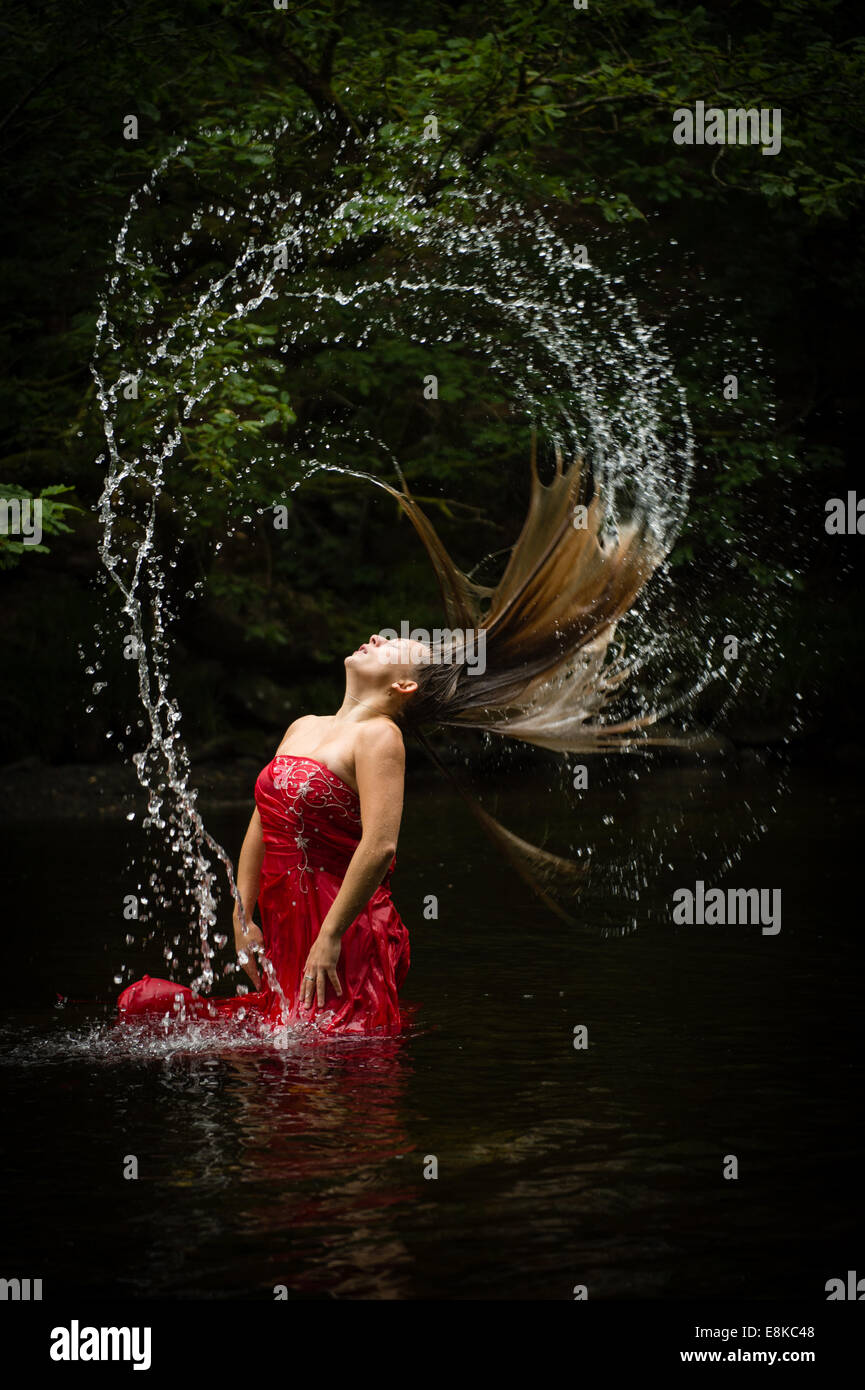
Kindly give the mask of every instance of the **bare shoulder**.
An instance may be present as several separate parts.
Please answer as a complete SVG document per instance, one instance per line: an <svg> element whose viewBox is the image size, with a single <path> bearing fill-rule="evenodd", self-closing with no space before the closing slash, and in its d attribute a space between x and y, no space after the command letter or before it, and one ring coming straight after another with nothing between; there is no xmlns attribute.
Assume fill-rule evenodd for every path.
<svg viewBox="0 0 865 1390"><path fill-rule="evenodd" d="M319 717L314 715L303 715L294 720L288 727L283 735L283 741L287 738L294 732L303 727L311 726L314 722L318 722Z"/></svg>
<svg viewBox="0 0 865 1390"><path fill-rule="evenodd" d="M318 721L318 716L312 715L305 715L299 717L290 724L284 733L280 741L279 746L281 748L291 736L301 729L311 728L312 724Z"/></svg>
<svg viewBox="0 0 865 1390"><path fill-rule="evenodd" d="M402 733L395 723L389 718L383 716L379 718L369 719L359 726L355 738L355 756L363 758L374 756L379 759L384 758L404 766L405 758L405 747Z"/></svg>

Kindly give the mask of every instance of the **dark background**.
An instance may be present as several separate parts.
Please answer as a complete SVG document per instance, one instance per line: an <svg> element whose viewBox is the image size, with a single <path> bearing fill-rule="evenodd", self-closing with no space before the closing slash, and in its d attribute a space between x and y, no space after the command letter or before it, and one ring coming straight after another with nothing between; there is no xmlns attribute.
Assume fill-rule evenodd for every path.
<svg viewBox="0 0 865 1390"><path fill-rule="evenodd" d="M824 1299L825 1281L861 1266L860 1040L862 536L827 536L824 503L860 484L864 45L856 6L794 0L698 5L608 0L579 13L565 3L440 4L89 3L6 4L0 24L0 157L4 179L0 429L0 494L46 496L46 550L27 553L0 536L0 747L7 947L0 1057L6 1085L3 1274L44 1278L49 1297L268 1299L279 1282L296 1298L568 1299L583 1281L594 1299ZM689 519L671 560L682 612L708 632L734 610L775 615L777 660L755 663L737 701L721 714L710 693L698 717L717 721L716 762L658 759L637 784L599 758L585 803L550 791L552 759L502 760L469 737L460 743L504 822L534 840L545 829L611 849L580 903L581 932L563 929L496 858L447 784L412 768L394 892L413 939L405 1003L420 1012L406 1044L382 1050L245 1049L234 1039L123 1044L111 1030L117 989L144 970L185 972L189 902L128 945L120 903L149 869L151 842L125 820L141 801L127 757L105 751L137 710L133 671L122 656L116 599L98 580L102 434L90 365L100 295L130 196L179 137L189 136L188 159L139 229L154 250L203 200L254 194L274 171L327 210L335 183L385 193L395 169L434 207L449 207L449 175L416 174L417 133L431 110L469 179L533 206L631 288L648 323L663 323L695 426L698 465ZM163 554L177 549L169 669L209 827L236 854L256 773L295 714L336 707L344 652L406 611L435 614L435 589L416 538L370 490L313 478L296 493L282 544L254 511L296 480L306 431L343 424L385 441L462 564L511 545L525 512L529 434L464 341L436 360L382 335L363 352L336 353L313 335L275 367L266 343L250 376L234 370L246 340L222 338L208 349L221 385L185 426L157 517ZM783 887L782 933L671 927L670 889L721 872L726 850L760 820L769 827L738 859L738 881ZM675 147L671 112L696 102L783 109L783 150ZM373 236L326 249L307 274L331 285L382 272L395 248ZM220 268L205 224L171 290L182 297ZM314 142L236 140L229 131L270 128L282 117L321 122ZM649 882L638 903L611 875L640 854ZM131 448L153 425L147 401L124 418ZM354 450L344 460L395 481L386 459ZM718 411L725 371L739 373L740 399ZM419 383L427 369L442 373L440 400L425 402ZM122 1181L124 1154L141 1155L141 1181ZM425 1154L441 1156L442 1182L422 1180ZM720 1177L728 1152L742 1158L738 1183ZM279 305L261 319L273 342L281 330ZM592 1049L574 1052L573 1027L587 1025ZM440 920L423 919L426 894L440 896ZM121 136L128 113L139 115L138 142ZM94 651L107 688L92 698ZM178 933L172 966L158 953Z"/></svg>
<svg viewBox="0 0 865 1390"><path fill-rule="evenodd" d="M0 537L0 760L106 762L106 733L124 722L136 694L116 634L101 645L103 692L88 717L93 631L107 598L96 584L101 427L89 365L100 296L129 197L179 136L190 137L188 181L178 173L144 229L156 252L166 225L182 225L206 193L255 193L263 166L324 205L338 163L345 185L385 190L393 170L410 174L425 114L438 114L444 150L458 151L468 180L519 197L626 280L648 322L663 321L694 422L699 464L689 522L673 556L682 601L706 616L732 600L776 611L783 660L746 688L725 732L772 743L787 729L795 692L803 696L796 754L862 765L859 537L825 535L825 501L857 486L861 436L863 48L855 7L830 3L676 5L616 0L580 13L564 4L449 5L335 4L83 4L7 5L2 22L4 228L0 485L46 498L46 553L25 553ZM299 446L309 425L365 428L388 445L463 564L512 544L526 507L528 431L514 423L502 384L486 378L465 342L434 364L404 343L374 339L365 353L335 351L310 339L275 367L265 347L251 380L232 370L188 424L159 508L163 550L179 545L172 678L196 766L260 753L298 712L334 706L345 652L397 613L432 610L435 594L417 540L370 491L313 479L294 497L288 534L279 541L253 508L297 477ZM672 110L695 101L782 109L784 145L774 158L752 147L678 147L671 140ZM389 244L373 235L322 256L312 275L355 280L387 263ZM314 152L291 137L270 148L238 145L229 128L254 131L309 114L321 121ZM190 294L213 253L206 222L174 289ZM443 172L418 180L429 207L449 196ZM737 371L741 397L719 417L720 380ZM387 460L347 451L345 460L395 480ZM442 398L426 402L419 381L432 368L443 375ZM237 341L215 343L211 365L236 366ZM146 406L127 422L131 444L150 424ZM139 140L122 139L126 113L139 115ZM356 143L373 127L380 129L374 154ZM179 597L192 580L203 582L195 605Z"/></svg>

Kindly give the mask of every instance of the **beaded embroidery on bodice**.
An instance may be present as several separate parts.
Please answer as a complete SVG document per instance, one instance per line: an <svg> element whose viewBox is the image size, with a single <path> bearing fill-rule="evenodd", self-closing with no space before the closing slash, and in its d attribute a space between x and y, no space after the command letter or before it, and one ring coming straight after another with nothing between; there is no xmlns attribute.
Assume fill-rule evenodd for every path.
<svg viewBox="0 0 865 1390"><path fill-rule="evenodd" d="M259 777L256 794L264 834L267 857L272 867L280 866L286 871L295 868L300 872L300 891L307 891L307 876L312 871L344 872L362 833L359 795L323 763L303 755L277 754Z"/></svg>
<svg viewBox="0 0 865 1390"><path fill-rule="evenodd" d="M272 765L282 761L288 763L303 762L311 765L311 769L294 771L289 764L274 774L274 786L282 790L294 790L293 804L306 799L308 793L312 793L310 804L317 806L333 804L354 815L359 823L360 818L358 793L322 762L302 755L277 754L272 761Z"/></svg>

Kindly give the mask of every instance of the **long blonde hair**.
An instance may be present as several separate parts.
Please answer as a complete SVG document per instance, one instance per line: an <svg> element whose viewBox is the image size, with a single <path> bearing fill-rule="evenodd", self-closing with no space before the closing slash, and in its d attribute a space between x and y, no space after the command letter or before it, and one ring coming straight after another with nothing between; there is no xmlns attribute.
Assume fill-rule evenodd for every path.
<svg viewBox="0 0 865 1390"><path fill-rule="evenodd" d="M550 853L517 837L489 815L441 762L424 735L424 728L443 725L484 730L562 753L622 749L647 741L643 730L658 717L652 712L614 723L601 723L599 717L630 672L627 663L607 660L617 624L665 557L666 549L641 518L619 526L611 537L604 536L604 502L578 456L566 468L557 447L555 477L544 485L537 474L537 438L533 434L530 460L531 490L527 516L501 579L494 589L476 583L455 565L432 525L404 484L402 492L385 484L417 531L436 572L449 630L485 631L485 671L472 670L458 657L419 668L418 689L406 706L404 728L416 735L433 761L453 780L475 816L525 880L553 912L573 922L559 898L572 899L582 882L588 866Z"/></svg>

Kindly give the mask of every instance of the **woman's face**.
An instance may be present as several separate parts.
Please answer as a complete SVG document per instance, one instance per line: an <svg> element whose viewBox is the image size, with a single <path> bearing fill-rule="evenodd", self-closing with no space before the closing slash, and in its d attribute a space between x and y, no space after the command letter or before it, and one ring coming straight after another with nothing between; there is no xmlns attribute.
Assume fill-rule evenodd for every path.
<svg viewBox="0 0 865 1390"><path fill-rule="evenodd" d="M351 654L345 660L345 667L368 688L387 689L395 682L416 681L418 668L429 660L429 649L422 643L400 638L388 640L375 632Z"/></svg>

